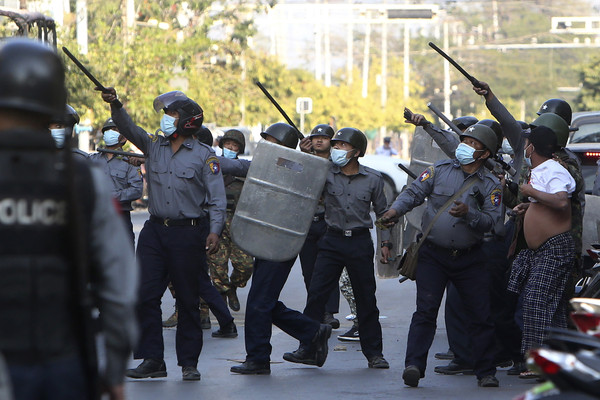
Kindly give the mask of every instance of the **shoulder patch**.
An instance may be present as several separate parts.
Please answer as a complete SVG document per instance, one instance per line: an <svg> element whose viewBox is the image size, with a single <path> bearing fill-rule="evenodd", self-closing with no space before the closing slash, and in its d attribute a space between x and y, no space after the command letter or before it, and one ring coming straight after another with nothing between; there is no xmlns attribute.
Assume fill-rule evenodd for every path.
<svg viewBox="0 0 600 400"><path fill-rule="evenodd" d="M159 135L155 134L156 135L149 135L151 138L152 142L157 142L159 139Z"/></svg>
<svg viewBox="0 0 600 400"><path fill-rule="evenodd" d="M210 168L212 174L218 174L220 171L220 166L218 158L215 156L210 156L206 161L207 166Z"/></svg>
<svg viewBox="0 0 600 400"><path fill-rule="evenodd" d="M490 195L490 200L493 206L498 206L501 204L502 200L502 193L501 189L497 188L492 191Z"/></svg>
<svg viewBox="0 0 600 400"><path fill-rule="evenodd" d="M423 182L430 178L432 178L434 175L434 168L433 166L429 166L419 177L418 180L419 182Z"/></svg>

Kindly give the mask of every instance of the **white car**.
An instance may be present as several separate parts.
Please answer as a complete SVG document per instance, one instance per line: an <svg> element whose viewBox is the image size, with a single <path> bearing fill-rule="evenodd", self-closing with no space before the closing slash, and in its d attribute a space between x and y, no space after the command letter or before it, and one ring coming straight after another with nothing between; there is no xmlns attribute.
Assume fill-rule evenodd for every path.
<svg viewBox="0 0 600 400"><path fill-rule="evenodd" d="M408 175L399 167L399 163L408 168L410 161L387 156L368 154L363 157L359 158L359 162L364 165L378 171L383 175L384 181L384 190L388 203L391 204L407 183Z"/></svg>

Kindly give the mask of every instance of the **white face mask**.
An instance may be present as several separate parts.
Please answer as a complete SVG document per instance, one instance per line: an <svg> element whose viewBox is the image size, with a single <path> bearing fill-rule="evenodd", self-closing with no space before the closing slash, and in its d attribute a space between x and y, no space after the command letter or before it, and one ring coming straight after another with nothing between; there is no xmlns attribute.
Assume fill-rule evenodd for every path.
<svg viewBox="0 0 600 400"><path fill-rule="evenodd" d="M160 125L161 127L161 131L168 137L172 135L177 129L177 128L174 123L177 118L164 114L161 119Z"/></svg>
<svg viewBox="0 0 600 400"><path fill-rule="evenodd" d="M235 159L236 158L238 153L227 148L223 147L223 157L231 159Z"/></svg>
<svg viewBox="0 0 600 400"><path fill-rule="evenodd" d="M109 129L110 130L106 130L103 134L103 138L105 142L106 146L113 146L119 143L118 141L119 139L120 133L116 131Z"/></svg>
<svg viewBox="0 0 600 400"><path fill-rule="evenodd" d="M342 167L346 165L350 160L347 156L348 151L333 148L331 151L331 159L334 164L340 166L338 167Z"/></svg>
<svg viewBox="0 0 600 400"><path fill-rule="evenodd" d="M51 134L58 148L63 148L65 143L66 132L66 128L61 128L57 129L51 129Z"/></svg>
<svg viewBox="0 0 600 400"><path fill-rule="evenodd" d="M476 152L476 149L464 143L460 143L455 150L455 155L461 165L467 165L472 163L476 161L474 157L474 153Z"/></svg>

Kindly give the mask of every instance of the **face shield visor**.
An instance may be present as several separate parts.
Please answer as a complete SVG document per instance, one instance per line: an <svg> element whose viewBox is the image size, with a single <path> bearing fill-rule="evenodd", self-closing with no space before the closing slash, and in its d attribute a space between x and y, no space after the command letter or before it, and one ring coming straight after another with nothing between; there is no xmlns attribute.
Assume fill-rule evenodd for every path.
<svg viewBox="0 0 600 400"><path fill-rule="evenodd" d="M170 105L178 101L185 100L190 100L183 92L179 91L172 91L160 95L156 97L153 103L153 107L156 112L159 113L164 110L169 108Z"/></svg>

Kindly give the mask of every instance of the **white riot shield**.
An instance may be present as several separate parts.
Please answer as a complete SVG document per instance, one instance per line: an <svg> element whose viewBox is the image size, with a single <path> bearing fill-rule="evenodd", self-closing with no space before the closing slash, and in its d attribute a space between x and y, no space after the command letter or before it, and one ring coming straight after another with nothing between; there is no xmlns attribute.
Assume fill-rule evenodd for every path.
<svg viewBox="0 0 600 400"><path fill-rule="evenodd" d="M268 142L260 142L257 146L231 224L232 239L241 249L258 258L274 261L284 261L295 257L299 252L304 242L317 207L330 165L329 160Z"/></svg>

